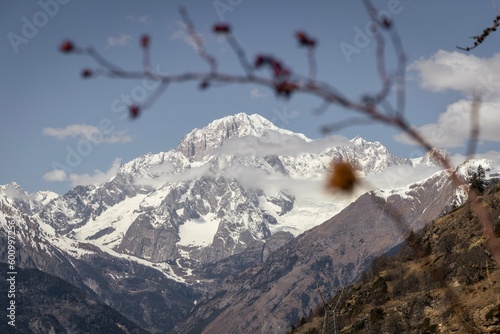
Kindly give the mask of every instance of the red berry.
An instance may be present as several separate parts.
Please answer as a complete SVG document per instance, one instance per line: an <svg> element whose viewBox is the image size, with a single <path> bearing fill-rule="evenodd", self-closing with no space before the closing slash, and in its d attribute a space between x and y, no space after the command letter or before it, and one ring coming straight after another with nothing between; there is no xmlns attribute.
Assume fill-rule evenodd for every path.
<svg viewBox="0 0 500 334"><path fill-rule="evenodd" d="M129 107L129 113L131 118L134 119L138 117L140 113L140 107L138 105L134 104Z"/></svg>
<svg viewBox="0 0 500 334"><path fill-rule="evenodd" d="M257 68L258 68L269 62L269 57L264 56L262 55L258 55L255 59L254 63L254 67Z"/></svg>
<svg viewBox="0 0 500 334"><path fill-rule="evenodd" d="M282 95L288 98L290 97L291 93L297 89L298 87L297 83L286 81L284 81L280 83L275 85L275 91L278 96Z"/></svg>
<svg viewBox="0 0 500 334"><path fill-rule="evenodd" d="M295 35L298 41L300 46L310 47L314 47L316 44L316 40L309 37L306 33L302 31L298 31Z"/></svg>
<svg viewBox="0 0 500 334"><path fill-rule="evenodd" d="M74 46L72 42L70 41L65 41L60 45L59 50L64 53L68 53L74 50Z"/></svg>
<svg viewBox="0 0 500 334"><path fill-rule="evenodd" d="M82 69L81 76L84 78L88 78L92 76L93 74L93 72L89 69L84 69L83 71Z"/></svg>
<svg viewBox="0 0 500 334"><path fill-rule="evenodd" d="M143 35L140 40L141 47L146 48L148 48L149 47L150 39L148 35Z"/></svg>
<svg viewBox="0 0 500 334"><path fill-rule="evenodd" d="M214 33L218 33L225 34L230 33L230 29L231 30L229 25L224 23L218 23L220 24L215 24L212 28L212 29Z"/></svg>
<svg viewBox="0 0 500 334"><path fill-rule="evenodd" d="M301 42L307 39L307 37L306 33L302 31L298 31L296 34L296 38Z"/></svg>
<svg viewBox="0 0 500 334"><path fill-rule="evenodd" d="M210 84L209 83L208 81L202 81L201 83L200 81L199 88L202 90L204 90L208 88Z"/></svg>
<svg viewBox="0 0 500 334"><path fill-rule="evenodd" d="M274 76L278 78L281 77L285 77L290 75L290 71L283 66L280 62L274 59L270 59L269 62L273 69L274 75Z"/></svg>
<svg viewBox="0 0 500 334"><path fill-rule="evenodd" d="M389 18L385 17L383 17L382 20L382 26L387 29L391 27L392 26L392 22Z"/></svg>

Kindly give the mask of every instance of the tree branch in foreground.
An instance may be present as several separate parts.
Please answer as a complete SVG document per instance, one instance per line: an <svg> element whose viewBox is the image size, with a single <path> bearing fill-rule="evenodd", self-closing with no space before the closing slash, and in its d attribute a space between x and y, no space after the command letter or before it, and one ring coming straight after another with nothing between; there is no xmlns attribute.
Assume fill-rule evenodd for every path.
<svg viewBox="0 0 500 334"><path fill-rule="evenodd" d="M208 72L189 72L167 75L154 72L150 65L150 36L143 35L140 42L143 52L143 71L130 71L124 70L105 58L92 47L82 48L69 41L62 42L60 52L90 56L100 67L96 70L84 69L81 76L88 78L100 75L122 79L152 79L160 83L157 89L142 105L134 104L129 106L130 117L136 118L153 104L156 99L164 92L169 84L192 81L199 82L200 89L207 89L212 83L253 84L266 87L274 91L277 97L289 98L299 93L318 97L323 102L318 111L323 111L333 104L359 114L362 118L348 120L340 125L345 126L373 121L385 124L403 131L427 152L435 148L404 118L406 57L401 39L393 23L389 18L380 16L370 0L363 0L370 16L375 23L376 59L378 72L381 82L381 86L378 92L372 95L365 95L362 101L356 101L348 98L330 84L316 80L317 67L314 53L318 42L301 30L294 35L300 46L307 49L309 72L306 76L295 73L280 60L272 56L261 54L255 56L253 63L249 61L243 49L231 32L231 27L225 23L215 24L212 29L214 33L225 37L238 59L243 70L242 74L219 73L216 58L208 53L185 8L181 7L180 12L190 36L196 47L196 51L209 66ZM470 190L469 201L476 212L490 251L498 266L500 266L500 245L494 234L492 224L482 206L477 203L477 194ZM388 34L396 56L397 62L395 72L391 74L386 67L386 43L383 33ZM436 156L442 167L450 172L450 176L457 187L465 185L466 181L456 175L448 158L441 155ZM485 30L481 36L475 36L476 42L474 47L479 45L490 32L495 31L500 23L500 16L497 16L492 27ZM470 143L476 143L479 131L477 122L472 122ZM348 182L337 182L332 184L342 184L340 190L350 191L357 183L355 179ZM394 85L396 89L396 102L394 107L389 99L389 95ZM479 101L473 104L472 117L476 119L479 112ZM324 130L336 129L340 124L324 126ZM470 144L468 152L471 157L474 152L475 144ZM255 74L267 68L269 76ZM464 49L470 51L473 47Z"/></svg>

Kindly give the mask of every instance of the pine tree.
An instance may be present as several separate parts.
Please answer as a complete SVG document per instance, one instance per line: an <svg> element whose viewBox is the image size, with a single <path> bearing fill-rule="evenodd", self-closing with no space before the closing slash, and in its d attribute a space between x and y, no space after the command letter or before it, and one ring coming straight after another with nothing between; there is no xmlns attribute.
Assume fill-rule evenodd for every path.
<svg viewBox="0 0 500 334"><path fill-rule="evenodd" d="M476 171L473 172L469 179L470 189L476 191L479 195L483 194L486 187L486 179L485 172L484 168L480 165L479 165Z"/></svg>

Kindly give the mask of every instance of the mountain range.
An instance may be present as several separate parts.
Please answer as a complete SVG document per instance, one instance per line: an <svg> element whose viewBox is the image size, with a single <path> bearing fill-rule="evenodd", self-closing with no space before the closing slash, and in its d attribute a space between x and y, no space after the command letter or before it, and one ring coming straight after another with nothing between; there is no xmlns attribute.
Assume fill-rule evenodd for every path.
<svg viewBox="0 0 500 334"><path fill-rule="evenodd" d="M48 191L29 194L14 183L0 186L0 262L7 262L7 243L10 224L15 226L18 267L37 269L57 276L96 300L111 307L142 328L153 333L218 333L222 327L229 333L257 333L266 326L280 328L295 322L319 303L318 288L333 292L342 284L352 283L376 255L386 252L399 244L410 230L417 230L465 199L465 189L455 187L449 178L452 171L439 171L431 154L412 160L393 155L380 143L367 141L359 137L349 140L334 136L316 140L277 127L261 116L242 113L220 119L187 134L175 149L157 154L147 154L122 165L115 176L103 184L77 186L62 196ZM324 181L333 162L350 162L363 182L362 186L351 196L333 196L324 191ZM465 177L467 170L481 164L492 174L496 170L492 162L484 159L457 166L458 174ZM401 187L370 190L382 180ZM420 179L421 170L428 173Z"/></svg>

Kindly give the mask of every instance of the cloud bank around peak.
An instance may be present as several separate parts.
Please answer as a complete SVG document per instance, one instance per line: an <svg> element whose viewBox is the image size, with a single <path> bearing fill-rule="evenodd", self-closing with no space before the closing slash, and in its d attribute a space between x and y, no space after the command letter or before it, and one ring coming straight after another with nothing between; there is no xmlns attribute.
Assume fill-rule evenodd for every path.
<svg viewBox="0 0 500 334"><path fill-rule="evenodd" d="M301 137L282 133L278 131L271 130L267 130L264 137L249 136L237 137L226 140L222 146L211 151L211 154L217 155L222 154L233 154L247 156L287 155L292 156L296 156L305 153L320 153L334 147L343 146L348 146L352 145L347 138L339 135L330 136L320 139L308 141Z"/></svg>

